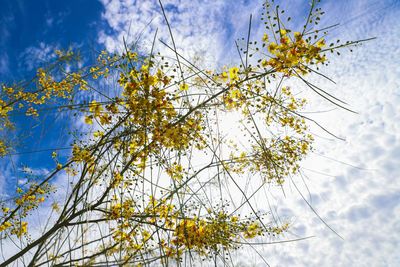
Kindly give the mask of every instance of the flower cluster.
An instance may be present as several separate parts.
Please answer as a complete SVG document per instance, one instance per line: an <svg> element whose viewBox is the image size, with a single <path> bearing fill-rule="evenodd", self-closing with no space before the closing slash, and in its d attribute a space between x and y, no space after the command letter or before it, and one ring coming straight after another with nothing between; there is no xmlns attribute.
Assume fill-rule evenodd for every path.
<svg viewBox="0 0 400 267"><path fill-rule="evenodd" d="M59 101L63 99L67 99L71 100L73 95L74 90L88 90L88 84L80 72L63 73L58 82L51 73L51 68L47 69L39 68L36 73L36 77L31 81L36 84L32 88L30 83L24 87L17 85L10 86L2 85L0 104L0 131L8 130L12 130L14 125L12 121L10 121L9 116L10 112L15 111L23 112L28 116L39 117L38 106L42 106L52 102ZM56 64L67 62L73 55L73 51L63 52L59 50L55 52L58 56L58 60ZM0 139L0 156L5 156L9 151L9 146L6 139Z"/></svg>
<svg viewBox="0 0 400 267"><path fill-rule="evenodd" d="M17 196L14 201L16 206L12 209L3 205L2 210L2 214L0 218L0 233L9 229L11 234L15 234L18 238L27 233L27 229L28 223L20 220L29 215L32 210L37 209L40 204L45 201L46 197L55 189L47 183L40 185L34 182L26 185L27 189L24 189L20 187L17 188Z"/></svg>
<svg viewBox="0 0 400 267"><path fill-rule="evenodd" d="M120 202L113 202L108 210L106 214L107 219L116 222L117 226L113 228L113 238L117 243L119 248L114 251L125 251L129 258L144 253L153 246L155 240L154 236L157 235L158 243L164 252L164 256L175 259L179 259L185 251L190 250L199 253L199 255L206 256L212 251L216 252L222 249L234 249L239 247L238 243L241 237L251 239L266 233L276 234L280 234L287 229L287 223L280 227L272 227L263 228L258 221L245 219L245 221L236 216L223 211L217 212L212 212L205 216L201 217L185 217L169 199L157 199L150 197L147 205L142 212L135 202L130 199Z"/></svg>
<svg viewBox="0 0 400 267"><path fill-rule="evenodd" d="M261 62L263 67L271 67L278 72L281 72L287 75L293 75L293 73L305 75L309 72L307 65L323 63L326 61L326 57L322 50L325 45L325 40L322 38L314 43L310 43L311 39L304 39L302 34L299 32L294 32L293 37L290 36L287 29L281 29L278 34L280 34L279 43L270 42L268 38L264 36L263 40L267 46L268 50L271 55L271 59L265 59Z"/></svg>

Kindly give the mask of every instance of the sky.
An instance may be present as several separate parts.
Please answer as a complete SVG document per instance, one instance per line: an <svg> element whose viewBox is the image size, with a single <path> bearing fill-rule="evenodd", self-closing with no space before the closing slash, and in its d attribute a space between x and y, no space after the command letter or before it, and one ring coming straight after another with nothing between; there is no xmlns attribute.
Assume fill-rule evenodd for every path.
<svg viewBox="0 0 400 267"><path fill-rule="evenodd" d="M315 77L315 82L345 101L358 115L339 109L307 91L312 103L311 111L325 111L309 115L346 141L335 139L315 129L319 136L316 141L314 153L303 164L307 187L299 185L298 190L289 182L286 189L290 193L283 196L276 191L272 201L278 215L292 220L291 237L315 236L303 241L257 247L258 252L263 255L271 266L400 266L400 163L400 66L398 58L400 51L400 0L344 0L338 1L325 0L320 4L326 13L323 25L341 24L331 32L331 37L349 40L377 37L378 38L354 49L353 53L343 51L342 55L333 59L323 73L335 80L335 84ZM90 51L101 49L112 51L121 51L124 38L130 41L140 40L141 47L148 48L158 28L158 38L168 41L168 33L158 5L158 1L108 0L33 1L29 0L0 0L0 81L11 82L31 76L33 70L51 59L54 49L71 47L82 49L85 56L90 59ZM163 0L173 30L178 49L191 59L201 55L201 64L208 68L233 63L236 59L234 41L246 35L250 13L253 14L253 36L262 36L263 29L258 18L262 1L252 0L233 1L226 0ZM66 139L61 135L60 130L78 126L63 118L54 121L50 115L47 122L21 121L17 119L20 133L29 128L31 134L40 132L42 139L32 141L27 135L28 144L20 147L15 155L0 160L0 192L5 195L11 186L18 182L21 169L28 164L38 173L52 165L43 152L23 154L23 152L66 146ZM293 25L300 23L308 8L308 0L281 0L280 4L294 17ZM254 254L242 255L242 265L265 266ZM324 219L343 239L337 236L324 225L315 213ZM314 212L308 207L299 191L305 193L303 195L312 205ZM158 49L168 54L168 49L160 45Z"/></svg>

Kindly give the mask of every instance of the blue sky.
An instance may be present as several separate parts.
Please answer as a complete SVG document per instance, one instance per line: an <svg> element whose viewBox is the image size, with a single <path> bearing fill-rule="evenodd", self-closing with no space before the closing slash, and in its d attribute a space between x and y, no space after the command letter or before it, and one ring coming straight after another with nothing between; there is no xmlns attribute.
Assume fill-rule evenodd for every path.
<svg viewBox="0 0 400 267"><path fill-rule="evenodd" d="M325 0L321 5L326 12L325 24L342 23L333 33L333 37L345 40L373 37L379 38L355 49L353 54L344 52L342 56L333 60L324 73L335 79L336 84L319 81L323 87L350 104L360 114L354 115L336 109L329 113L315 114L315 119L340 136L344 137L346 141L331 140L326 136L317 139L317 149L305 166L313 205L323 218L343 236L345 240L340 239L329 231L304 204L301 198L293 188L286 188L291 196L283 197L276 193L273 201L280 216L294 220L292 236L317 236L309 241L265 247L259 250L273 266L399 266L400 228L400 142L400 66L398 58L400 51L400 0L345 0L337 1ZM33 69L49 59L52 51L57 48L66 48L71 45L80 49L90 58L91 49L105 48L110 51L118 51L122 45L122 38L127 37L131 42L140 36L144 49L152 39L155 29L159 28L159 37L167 41L168 35L156 1L110 0L76 0L64 1L0 0L0 80L7 82L29 77ZM249 16L259 14L262 1L253 1L208 0L166 0L167 13L170 19L178 46L184 48L187 56L203 55L204 60L202 64L213 67L221 62L230 63L236 62L234 40L246 34ZM24 146L18 148L18 152L69 146L68 139L61 132L78 128L80 124L63 117L54 120L54 113L46 113L46 122L17 120L20 132L39 134L40 138L26 137ZM28 164L39 173L53 165L48 152L18 155L0 160L0 192L5 192L15 185L22 166ZM293 17L303 17L307 9L307 0L288 0L281 3ZM328 110L334 108L314 95L310 94L314 110ZM255 36L262 36L263 29L255 20L253 31ZM244 255L243 262L257 263L257 259ZM164 47L158 46L159 51L167 52Z"/></svg>
<svg viewBox="0 0 400 267"><path fill-rule="evenodd" d="M67 49L71 47L82 50L83 55L90 55L88 51L101 49L101 45L96 41L99 28L105 29L107 25L101 20L101 14L105 10L99 1L76 0L70 1L22 1L24 0L14 1L0 0L0 32L2 36L0 43L0 80L7 83L11 83L32 77L36 68L40 67L53 58L55 49ZM14 168L14 175L7 180L7 191L13 189L17 182L17 176L23 175L19 170L25 166L42 169L50 168L54 163L49 156L50 151L31 153L24 153L45 149L69 147L67 132L72 128L68 126L70 122L66 117L60 119L60 115L55 112L42 112L43 117L39 120L27 120L17 114L12 115L17 127L14 133L20 137L12 139L17 144L15 153L18 158Z"/></svg>
<svg viewBox="0 0 400 267"><path fill-rule="evenodd" d="M34 56L31 54L38 51L31 49L38 49L45 52L46 48L52 48L57 47L64 48L80 46L86 47L91 46L97 47L96 37L97 37L98 28L102 26L101 14L103 10L101 3L95 0L49 1L36 1L20 0L16 1L0 0L0 32L2 36L0 43L0 49L2 56L2 60L0 66L0 80L18 79L26 76L26 64L23 59L30 61ZM33 58L35 61L46 60L44 53L42 59Z"/></svg>

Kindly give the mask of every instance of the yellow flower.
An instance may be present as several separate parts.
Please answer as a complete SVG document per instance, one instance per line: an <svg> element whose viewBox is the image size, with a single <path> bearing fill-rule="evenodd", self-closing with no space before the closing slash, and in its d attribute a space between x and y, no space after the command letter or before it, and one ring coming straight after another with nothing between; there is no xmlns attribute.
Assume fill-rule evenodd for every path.
<svg viewBox="0 0 400 267"><path fill-rule="evenodd" d="M180 90L185 91L187 91L189 88L188 84L184 83L183 82L180 86Z"/></svg>
<svg viewBox="0 0 400 267"><path fill-rule="evenodd" d="M268 61L265 59L263 59L261 63L262 67L264 67L264 68L268 66Z"/></svg>
<svg viewBox="0 0 400 267"><path fill-rule="evenodd" d="M59 212L60 210L60 208L57 202L55 202L52 204L52 208L55 212Z"/></svg>
<svg viewBox="0 0 400 267"><path fill-rule="evenodd" d="M145 64L144 63L141 67L141 71L144 72L148 72L149 68L149 65Z"/></svg>
<svg viewBox="0 0 400 267"><path fill-rule="evenodd" d="M104 134L104 132L100 131L96 131L96 133L95 131L93 135L95 138L102 137Z"/></svg>
<svg viewBox="0 0 400 267"><path fill-rule="evenodd" d="M98 115L99 117L102 110L102 106L99 104L98 104L96 100L93 100L89 105L89 112L93 113L97 118Z"/></svg>
<svg viewBox="0 0 400 267"><path fill-rule="evenodd" d="M319 39L321 40L317 41L316 46L319 48L321 48L325 46L326 44L325 45L325 40L323 39Z"/></svg>
<svg viewBox="0 0 400 267"><path fill-rule="evenodd" d="M300 41L302 38L302 34L299 32L294 32L294 36L296 41Z"/></svg>
<svg viewBox="0 0 400 267"><path fill-rule="evenodd" d="M128 51L127 55L128 59L132 60L136 60L137 58L137 53L135 52Z"/></svg>
<svg viewBox="0 0 400 267"><path fill-rule="evenodd" d="M8 221L0 225L0 232L1 232L7 229L13 225Z"/></svg>
<svg viewBox="0 0 400 267"><path fill-rule="evenodd" d="M268 35L265 33L264 34L262 40L263 42L267 43L269 39Z"/></svg>
<svg viewBox="0 0 400 267"><path fill-rule="evenodd" d="M233 67L229 69L229 76L231 81L235 81L239 80L238 74L239 70L239 68L237 67Z"/></svg>
<svg viewBox="0 0 400 267"><path fill-rule="evenodd" d="M228 80L228 74L225 72L224 71L221 75L222 80L225 82Z"/></svg>
<svg viewBox="0 0 400 267"><path fill-rule="evenodd" d="M38 113L36 109L32 107L28 107L30 108L26 111L26 115L29 116L36 116L37 118L38 114Z"/></svg>
<svg viewBox="0 0 400 267"><path fill-rule="evenodd" d="M19 228L15 228L10 232L13 234L17 235L18 239L19 238L23 235L27 233L27 227L28 223L26 222L21 222L19 226Z"/></svg>
<svg viewBox="0 0 400 267"><path fill-rule="evenodd" d="M89 125L93 124L93 117L91 116L85 116L85 123L87 124L91 124Z"/></svg>
<svg viewBox="0 0 400 267"><path fill-rule="evenodd" d="M278 46L275 42L271 42L268 47L269 52L274 53L276 50Z"/></svg>
<svg viewBox="0 0 400 267"><path fill-rule="evenodd" d="M0 140L0 156L5 156L7 153L7 147L4 143L4 142Z"/></svg>

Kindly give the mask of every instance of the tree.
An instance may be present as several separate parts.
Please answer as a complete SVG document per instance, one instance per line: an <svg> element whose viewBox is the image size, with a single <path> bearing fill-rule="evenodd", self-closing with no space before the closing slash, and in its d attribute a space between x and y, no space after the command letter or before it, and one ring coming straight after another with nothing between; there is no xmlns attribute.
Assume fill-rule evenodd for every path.
<svg viewBox="0 0 400 267"><path fill-rule="evenodd" d="M26 116L40 118L40 109L56 105L73 111L77 118L84 117L88 132L75 133L71 156L67 159L60 159L56 151L52 153L55 163L51 172L16 188L16 196L1 203L0 230L2 242L17 242L19 250L3 262L0 266L21 262L30 266L53 265L123 265L172 264L183 261L191 263L201 260L226 262L225 254L240 248L251 242L266 242L278 237L290 227L288 222L278 223L255 207L252 202L260 190L272 186L279 188L289 176L296 175L299 170L301 160L311 151L314 137L308 130L309 119L301 112L307 101L296 96L296 90L286 85L293 78L302 81L306 87L340 107L340 101L306 80L308 74L323 75L317 70L328 63L327 54L342 48L356 45L363 41L326 44L326 29L318 29L318 23L323 13L314 0L311 4L310 12L301 31L292 31L284 26L287 20L281 10L267 1L264 6L265 33L260 42L251 41L251 27L242 49L237 43L239 64L216 70L202 69L178 53L171 33L172 46L162 42L174 54L175 58L167 58L151 49L147 55L128 43L121 53L100 52L96 62L80 67L79 56L72 51L56 51L57 60L40 69L32 80L2 87L0 102L0 129L4 133L0 145L0 155L7 156L14 149L5 134L13 129L12 112L23 112ZM41 233L33 234L27 221L33 210L42 207L57 189L56 177L66 176L71 182L65 190L65 201L51 204L54 212ZM221 118L234 117L245 138L235 142L234 135L223 135ZM80 101L88 92L97 94L96 99L88 103ZM250 182L256 189L249 194L247 188Z"/></svg>

